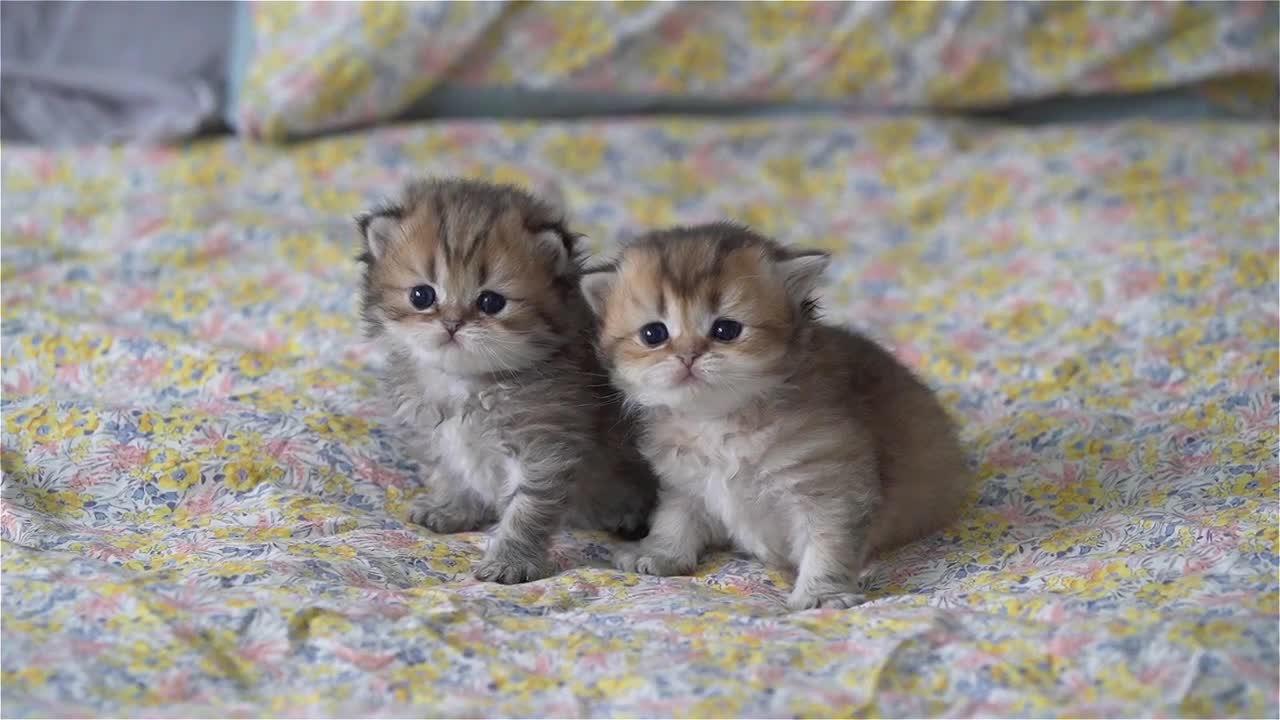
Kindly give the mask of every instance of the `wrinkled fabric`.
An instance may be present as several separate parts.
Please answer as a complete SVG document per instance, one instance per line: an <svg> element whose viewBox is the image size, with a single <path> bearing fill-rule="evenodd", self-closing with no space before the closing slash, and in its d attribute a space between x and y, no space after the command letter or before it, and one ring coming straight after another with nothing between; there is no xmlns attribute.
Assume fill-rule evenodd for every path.
<svg viewBox="0 0 1280 720"><path fill-rule="evenodd" d="M64 153L6 147L3 156L3 418L0 529L3 557L2 700L7 715L758 716L1269 716L1277 715L1277 634L1277 132L1274 124L1117 124L1029 130L965 122L831 117L743 122L659 121L408 126L276 149L217 140L181 150L93 149ZM423 472L404 450L414 439L378 414L374 376L382 358L358 335L355 213L423 171L560 187L574 226L600 253L646 228L726 217L835 256L822 301L829 321L857 323L933 384L959 423L980 484L954 527L881 558L868 569L868 604L848 610L786 611L791 578L742 555L714 553L690 577L654 578L613 571L608 536L575 531L558 537L559 576L510 588L471 580L483 533L438 536L405 520Z"/></svg>
<svg viewBox="0 0 1280 720"><path fill-rule="evenodd" d="M980 109L1054 96L1150 91L1252 72L1265 75L1270 98L1276 93L1280 12L1274 3L1243 2L1113 3L1069 2L687 2L261 3L251 6L252 50L238 73L244 77L232 124L249 136L279 140L396 117L434 88L460 94L497 87L541 91L553 102L576 96L579 110L598 106L580 96L607 97L621 113L641 102L685 98L700 104L735 101L839 103L865 110L945 108ZM526 112L539 113L541 103L525 97Z"/></svg>

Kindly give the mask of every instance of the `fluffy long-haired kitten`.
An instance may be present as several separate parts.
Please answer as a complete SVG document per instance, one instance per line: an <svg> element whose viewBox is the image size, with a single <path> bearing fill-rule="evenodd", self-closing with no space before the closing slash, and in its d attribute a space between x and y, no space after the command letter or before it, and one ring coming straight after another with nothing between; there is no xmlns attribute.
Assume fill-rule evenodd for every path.
<svg viewBox="0 0 1280 720"><path fill-rule="evenodd" d="M579 527L608 530L631 539L643 536L656 494L656 482L629 440L627 428L591 348L592 317L579 289L580 259L560 210L520 189L462 180L428 180L409 183L399 201L360 215L356 221L365 243L362 311L367 332L388 350L387 386L397 418L414 432L428 476L411 518L440 534L469 531L497 522L499 526L474 574L479 579L513 584L545 577L554 571L548 544L564 519Z"/></svg>
<svg viewBox="0 0 1280 720"><path fill-rule="evenodd" d="M647 539L614 555L619 569L665 576L691 572L705 548L730 545L797 571L791 608L849 607L862 601L860 574L869 555L911 541L944 526L959 509L970 479L954 428L933 393L889 353L864 336L817 321L814 293L829 259L825 253L791 250L738 225L718 223L651 233L626 246L612 266L583 275L584 293L599 316L598 350L614 381L641 418L640 448L660 478L659 501Z"/></svg>

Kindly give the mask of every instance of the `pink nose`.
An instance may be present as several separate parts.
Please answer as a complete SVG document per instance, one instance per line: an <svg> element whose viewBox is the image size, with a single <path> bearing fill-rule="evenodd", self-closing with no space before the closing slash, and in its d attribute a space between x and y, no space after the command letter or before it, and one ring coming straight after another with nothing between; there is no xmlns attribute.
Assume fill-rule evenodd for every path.
<svg viewBox="0 0 1280 720"><path fill-rule="evenodd" d="M451 337L464 325L464 321L459 320L457 321L443 321L442 324Z"/></svg>
<svg viewBox="0 0 1280 720"><path fill-rule="evenodd" d="M683 354L678 356L681 361L685 366L687 368L691 369L696 360L700 357L701 353L694 353L690 354Z"/></svg>

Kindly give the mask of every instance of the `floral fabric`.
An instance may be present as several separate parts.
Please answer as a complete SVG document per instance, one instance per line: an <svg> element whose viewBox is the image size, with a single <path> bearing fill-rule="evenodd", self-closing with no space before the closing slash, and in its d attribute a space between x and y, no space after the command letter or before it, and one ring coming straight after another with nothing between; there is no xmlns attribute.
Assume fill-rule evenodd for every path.
<svg viewBox="0 0 1280 720"><path fill-rule="evenodd" d="M3 343L1 699L7 716L372 715L417 716L1276 716L1278 701L1277 470L1277 128L1271 124L1121 124L1027 130L964 122L828 117L764 121L641 121L549 124L464 123L403 127L279 148L209 140L183 150L107 149L55 152L6 147L2 159ZM507 588L470 579L484 535L437 536L404 520L422 473L404 449L414 438L386 425L375 400L374 369L382 360L357 333L357 238L349 217L423 171L560 187L577 227L603 252L620 238L653 226L734 217L791 243L830 249L836 257L823 302L828 318L865 327L935 385L961 425L980 483L955 526L885 557L868 569L870 603L850 610L785 611L790 577L740 555L714 554L691 577L653 578L612 571L606 535L565 532L554 550L565 571L548 580Z"/></svg>
<svg viewBox="0 0 1280 720"><path fill-rule="evenodd" d="M255 47L237 114L240 128L252 135L275 139L394 116L435 86L499 87L696 98L846 101L860 108L974 108L1053 95L1150 90L1249 71L1267 73L1274 94L1278 36L1274 3L1160 2L1100 3L1075 1L987 3L915 2L811 2L259 3L252 6Z"/></svg>

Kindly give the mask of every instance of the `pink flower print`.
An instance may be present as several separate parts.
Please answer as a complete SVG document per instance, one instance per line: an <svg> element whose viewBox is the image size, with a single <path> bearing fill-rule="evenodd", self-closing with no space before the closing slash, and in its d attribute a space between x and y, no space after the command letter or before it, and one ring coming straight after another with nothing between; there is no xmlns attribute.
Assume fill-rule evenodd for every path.
<svg viewBox="0 0 1280 720"><path fill-rule="evenodd" d="M145 287L135 286L122 289L117 297L117 307L125 311L145 309L154 303L156 296L155 292Z"/></svg>
<svg viewBox="0 0 1280 720"><path fill-rule="evenodd" d="M193 700L195 693L189 683L188 676L185 672L176 672L159 681L154 688L158 697L167 702L181 702Z"/></svg>
<svg viewBox="0 0 1280 720"><path fill-rule="evenodd" d="M668 13L658 22L657 30L662 39L669 43L677 43L681 41L690 27L688 16L680 12Z"/></svg>
<svg viewBox="0 0 1280 720"><path fill-rule="evenodd" d="M113 562L119 560L126 560L132 557L132 553L123 550L110 545L100 544L94 544L89 549L88 554L96 559L108 562Z"/></svg>
<svg viewBox="0 0 1280 720"><path fill-rule="evenodd" d="M384 489L391 487L404 488L407 483L403 475L392 470L387 469L380 464L365 458L358 458L355 462L358 477L371 481Z"/></svg>
<svg viewBox="0 0 1280 720"><path fill-rule="evenodd" d="M77 611L80 615L92 621L108 619L120 612L121 596L100 596L94 597L78 604Z"/></svg>
<svg viewBox="0 0 1280 720"><path fill-rule="evenodd" d="M112 647L110 644L88 640L76 639L72 639L70 643L72 652L78 657L87 658L95 657Z"/></svg>
<svg viewBox="0 0 1280 720"><path fill-rule="evenodd" d="M160 214L159 216L149 217L142 220L133 226L130 231L130 235L135 238L143 238L164 227L167 221L167 217Z"/></svg>
<svg viewBox="0 0 1280 720"><path fill-rule="evenodd" d="M101 474L85 471L81 471L76 473L69 484L69 488L76 491L82 491L88 488L96 485L106 480Z"/></svg>
<svg viewBox="0 0 1280 720"><path fill-rule="evenodd" d="M148 453L144 448L122 444L115 444L110 448L111 453L110 467L114 470L122 472L129 472L141 466L146 462Z"/></svg>
<svg viewBox="0 0 1280 720"><path fill-rule="evenodd" d="M1104 208L1101 212L1102 222L1107 225L1119 225L1128 222L1134 214L1135 210L1133 204L1122 204Z"/></svg>
<svg viewBox="0 0 1280 720"><path fill-rule="evenodd" d="M335 645L332 649L335 655L365 671L378 671L384 668L395 660L395 654L381 654L365 652L360 650L349 648L343 645Z"/></svg>
<svg viewBox="0 0 1280 720"><path fill-rule="evenodd" d="M246 644L238 648L238 655L243 659L255 664L264 663L270 663L283 658L287 651L287 645L278 641L260 641ZM269 665L264 668L269 672L278 673L280 668Z"/></svg>
<svg viewBox="0 0 1280 720"><path fill-rule="evenodd" d="M11 398L22 395L27 395L31 393L34 387L34 383L30 372L24 371L16 371L10 374L16 376L16 380L4 382L3 386L4 394Z"/></svg>
<svg viewBox="0 0 1280 720"><path fill-rule="evenodd" d="M74 387L79 386L83 384L86 366L78 364L69 364L58 367L56 374L58 381L65 386Z"/></svg>
<svg viewBox="0 0 1280 720"><path fill-rule="evenodd" d="M214 490L211 488L199 492L195 496L186 498L182 506L193 516L202 517L211 514L213 508Z"/></svg>

